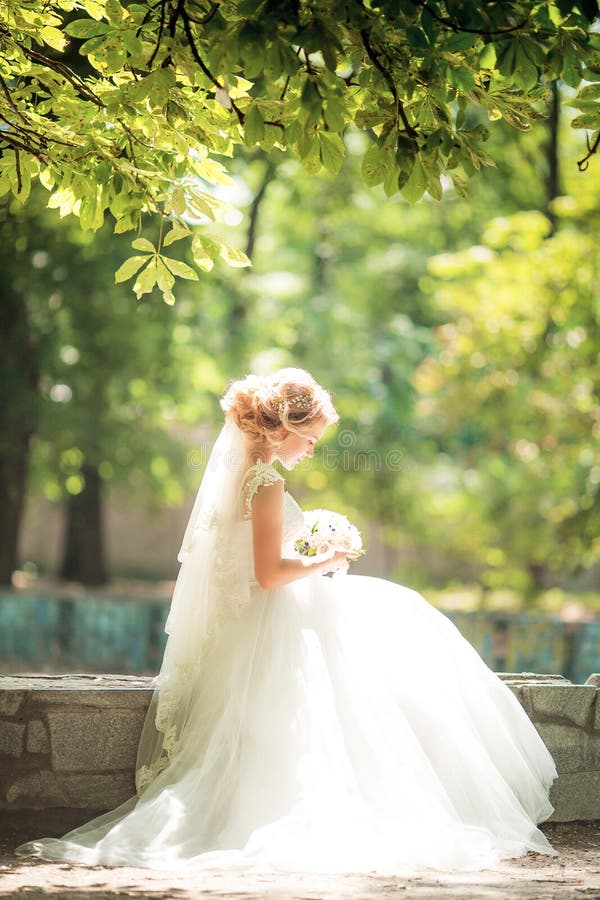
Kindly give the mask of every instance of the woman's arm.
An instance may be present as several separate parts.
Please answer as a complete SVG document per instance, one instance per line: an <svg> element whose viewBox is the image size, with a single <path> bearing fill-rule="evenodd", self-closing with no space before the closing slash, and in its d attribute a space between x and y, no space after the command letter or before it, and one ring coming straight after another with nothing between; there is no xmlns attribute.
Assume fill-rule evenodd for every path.
<svg viewBox="0 0 600 900"><path fill-rule="evenodd" d="M280 480L268 485L264 485L257 491L252 500L252 514L253 548L255 576L261 587L269 590L318 572L324 573L347 568L346 553L337 553L331 558L323 562L306 564L303 559L285 559L281 557L281 548L283 521L284 482Z"/></svg>

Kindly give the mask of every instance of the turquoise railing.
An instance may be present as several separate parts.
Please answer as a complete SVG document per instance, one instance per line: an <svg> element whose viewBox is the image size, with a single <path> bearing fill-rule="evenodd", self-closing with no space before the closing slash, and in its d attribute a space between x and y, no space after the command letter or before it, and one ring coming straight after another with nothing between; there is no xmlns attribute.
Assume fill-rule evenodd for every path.
<svg viewBox="0 0 600 900"><path fill-rule="evenodd" d="M165 642L164 625L168 609L168 597L163 602L89 596L73 597L27 595L17 592L0 595L0 672L109 672L117 674L153 674L159 669ZM543 615L488 612L450 612L448 616L494 671L524 671L562 674L575 683L583 683L591 673L600 671L600 621L569 623Z"/></svg>

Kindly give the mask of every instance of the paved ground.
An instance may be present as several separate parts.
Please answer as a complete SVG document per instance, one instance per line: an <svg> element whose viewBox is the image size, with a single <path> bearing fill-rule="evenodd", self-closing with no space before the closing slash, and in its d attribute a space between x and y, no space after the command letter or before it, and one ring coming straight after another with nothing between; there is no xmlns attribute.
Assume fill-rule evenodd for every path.
<svg viewBox="0 0 600 900"><path fill-rule="evenodd" d="M542 829L560 854L557 858L530 853L517 860L509 860L492 869L466 875L428 872L405 879L373 876L330 876L305 874L270 876L220 874L195 876L154 872L130 868L81 867L18 859L11 852L17 844L40 833L40 821L30 814L8 817L4 813L0 818L0 898L21 897L31 900L54 898L58 900L142 900L194 900L199 897L214 900L340 900L371 900L375 898L404 898L408 900L543 900L600 900L600 822L543 824ZM44 819L44 835L60 834L77 822Z"/></svg>

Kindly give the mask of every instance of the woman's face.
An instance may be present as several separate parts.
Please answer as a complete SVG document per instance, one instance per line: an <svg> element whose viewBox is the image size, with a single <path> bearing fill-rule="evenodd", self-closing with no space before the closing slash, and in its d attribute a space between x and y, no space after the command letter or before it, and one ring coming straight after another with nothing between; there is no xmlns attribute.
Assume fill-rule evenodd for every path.
<svg viewBox="0 0 600 900"><path fill-rule="evenodd" d="M315 445L327 428L329 423L321 418L307 425L302 434L288 432L280 445L275 452L275 456L287 470L291 470L305 458L312 458Z"/></svg>

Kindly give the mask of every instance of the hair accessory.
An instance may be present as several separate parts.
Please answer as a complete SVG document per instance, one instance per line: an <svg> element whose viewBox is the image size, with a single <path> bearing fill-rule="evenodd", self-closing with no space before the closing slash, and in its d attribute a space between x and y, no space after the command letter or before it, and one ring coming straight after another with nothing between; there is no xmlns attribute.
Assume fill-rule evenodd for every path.
<svg viewBox="0 0 600 900"><path fill-rule="evenodd" d="M304 392L291 397L287 401L283 399L278 400L275 406L275 409L280 421L286 409L286 405L291 410L308 412L312 406L313 396L310 392Z"/></svg>

